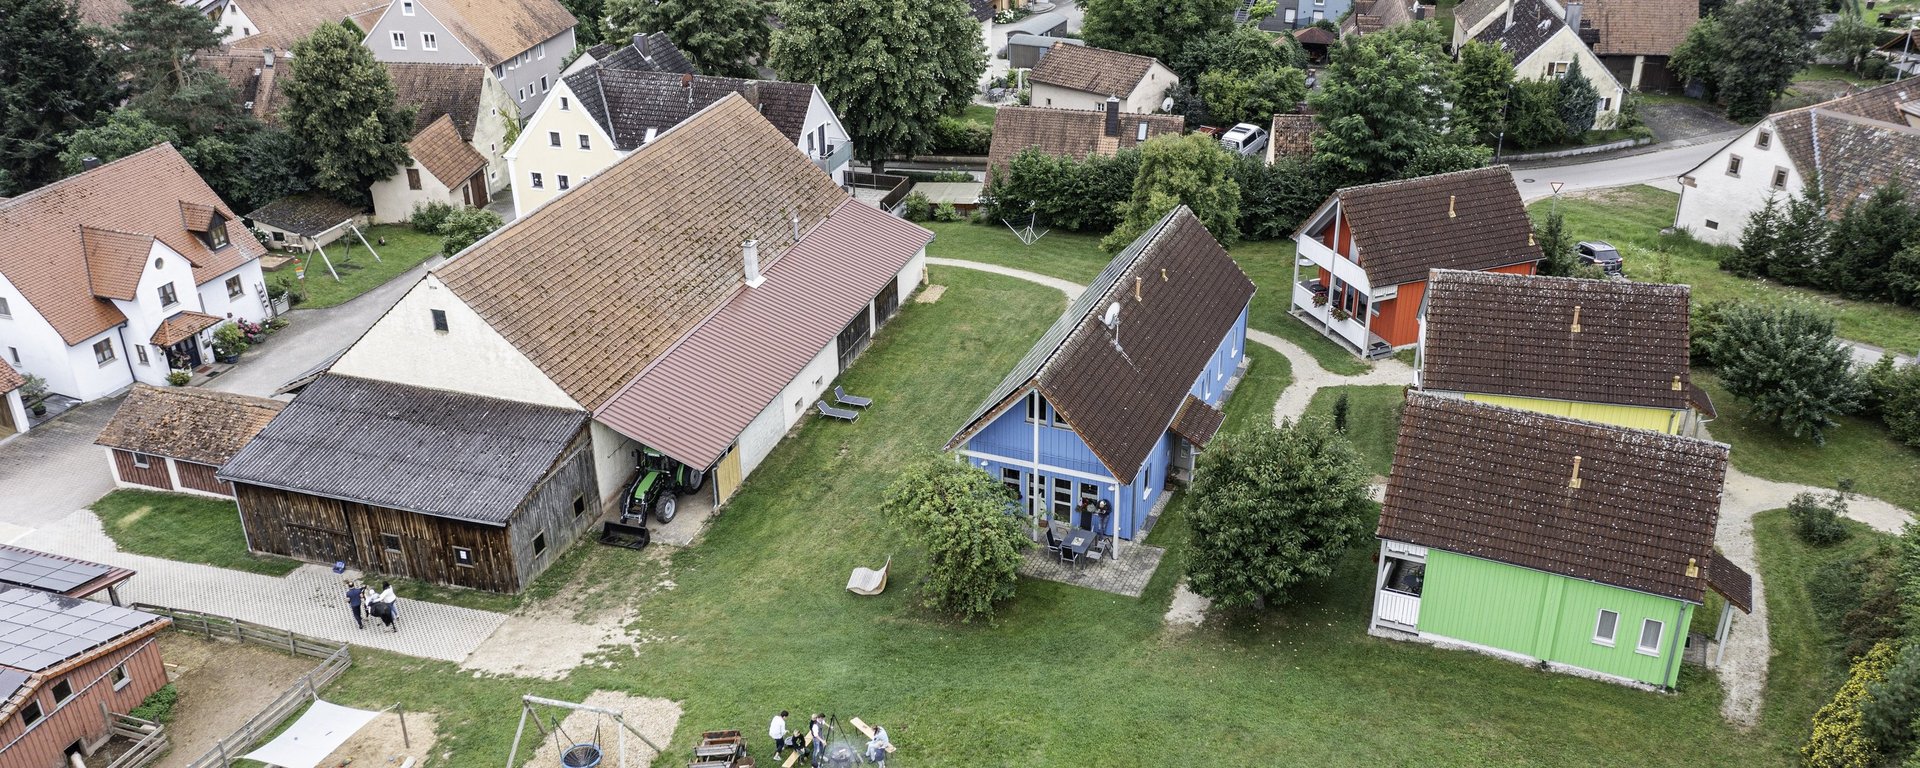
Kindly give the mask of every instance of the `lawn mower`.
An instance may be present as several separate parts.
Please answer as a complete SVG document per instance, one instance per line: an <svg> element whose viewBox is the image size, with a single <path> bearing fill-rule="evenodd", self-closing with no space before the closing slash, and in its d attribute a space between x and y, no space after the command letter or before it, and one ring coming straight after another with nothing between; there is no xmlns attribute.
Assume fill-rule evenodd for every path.
<svg viewBox="0 0 1920 768"><path fill-rule="evenodd" d="M623 498L621 519L623 523L643 521L649 511L663 524L671 522L677 511L676 496L699 490L704 484L705 472L687 466L654 449L643 447L635 453L640 470L627 495Z"/></svg>

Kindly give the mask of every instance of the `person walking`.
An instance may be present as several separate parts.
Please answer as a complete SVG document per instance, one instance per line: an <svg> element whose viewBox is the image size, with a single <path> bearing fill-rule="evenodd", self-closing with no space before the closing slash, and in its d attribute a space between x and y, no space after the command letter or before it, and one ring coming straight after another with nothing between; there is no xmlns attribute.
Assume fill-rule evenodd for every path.
<svg viewBox="0 0 1920 768"><path fill-rule="evenodd" d="M769 735L774 744L774 758L779 758L783 753L786 745L785 738L787 731L785 718L789 716L789 711L782 710L770 720Z"/></svg>
<svg viewBox="0 0 1920 768"><path fill-rule="evenodd" d="M397 633L397 598L390 582L382 582L382 590L375 599L382 604L382 610L379 614L384 624L393 631Z"/></svg>
<svg viewBox="0 0 1920 768"><path fill-rule="evenodd" d="M348 579L347 584L348 588L346 594L347 601L353 618L358 628L364 630L365 626L363 618L363 604L365 597L365 587Z"/></svg>

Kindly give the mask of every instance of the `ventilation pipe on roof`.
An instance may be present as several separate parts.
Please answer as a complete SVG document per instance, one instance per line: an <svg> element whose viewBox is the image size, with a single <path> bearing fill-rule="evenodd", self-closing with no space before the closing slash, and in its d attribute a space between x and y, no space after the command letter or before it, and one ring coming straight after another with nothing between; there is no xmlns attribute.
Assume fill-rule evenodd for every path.
<svg viewBox="0 0 1920 768"><path fill-rule="evenodd" d="M800 218L796 210L790 210L790 216L789 218L793 242L797 244L801 238Z"/></svg>
<svg viewBox="0 0 1920 768"><path fill-rule="evenodd" d="M1571 326L1571 333L1580 333L1582 329L1580 322L1581 306L1577 304L1573 309L1573 316Z"/></svg>
<svg viewBox="0 0 1920 768"><path fill-rule="evenodd" d="M1581 456L1575 455L1573 459L1572 475L1568 483L1569 489L1577 489L1581 487L1580 468L1582 460Z"/></svg>
<svg viewBox="0 0 1920 768"><path fill-rule="evenodd" d="M1163 268L1160 271L1160 275L1163 282L1167 282L1169 278L1167 269Z"/></svg>
<svg viewBox="0 0 1920 768"><path fill-rule="evenodd" d="M1456 207L1457 195L1449 195L1449 209L1448 214L1449 218L1456 218L1457 216Z"/></svg>
<svg viewBox="0 0 1920 768"><path fill-rule="evenodd" d="M1134 286L1134 297L1137 303L1138 302L1142 301L1142 288L1143 278L1136 276L1136 280Z"/></svg>
<svg viewBox="0 0 1920 768"><path fill-rule="evenodd" d="M1700 574L1700 568L1698 564L1697 558L1689 558L1689 562L1686 571L1687 578L1698 578Z"/></svg>
<svg viewBox="0 0 1920 768"><path fill-rule="evenodd" d="M647 61L651 61L652 57L650 42L648 35L641 33L637 33L632 36L632 43L635 50Z"/></svg>
<svg viewBox="0 0 1920 768"><path fill-rule="evenodd" d="M1681 376L1675 375L1672 380L1671 387L1672 391L1683 391L1684 388Z"/></svg>
<svg viewBox="0 0 1920 768"><path fill-rule="evenodd" d="M82 168L83 172L92 170L98 168L102 163L100 159L96 156L87 156L82 159Z"/></svg>
<svg viewBox="0 0 1920 768"><path fill-rule="evenodd" d="M688 105L691 106L693 99L693 78L691 74L682 74L681 83Z"/></svg>
<svg viewBox="0 0 1920 768"><path fill-rule="evenodd" d="M741 248L743 263L744 281L747 288L756 288L765 281L760 271L756 240L749 239L741 242Z"/></svg>
<svg viewBox="0 0 1920 768"><path fill-rule="evenodd" d="M276 50L272 47L267 47L263 49L264 66L267 68L274 68L276 60Z"/></svg>

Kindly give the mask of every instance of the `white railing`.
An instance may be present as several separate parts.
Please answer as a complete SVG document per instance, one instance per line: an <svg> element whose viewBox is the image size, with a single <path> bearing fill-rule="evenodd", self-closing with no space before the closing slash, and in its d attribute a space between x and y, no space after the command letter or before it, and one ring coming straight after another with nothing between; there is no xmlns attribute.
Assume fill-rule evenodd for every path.
<svg viewBox="0 0 1920 768"><path fill-rule="evenodd" d="M1358 350L1367 350L1371 340L1371 333L1360 318L1351 316L1344 320L1335 319L1331 304L1315 305L1315 293L1297 282L1293 289L1293 305L1296 311L1325 327Z"/></svg>
<svg viewBox="0 0 1920 768"><path fill-rule="evenodd" d="M1377 620L1389 622L1409 628L1417 628L1418 624L1420 597L1383 589L1377 592L1376 613Z"/></svg>
<svg viewBox="0 0 1920 768"><path fill-rule="evenodd" d="M1310 261L1316 266L1328 270L1336 279L1363 293L1371 293L1369 278L1359 265L1332 250L1317 240L1304 236L1297 239L1297 255ZM1311 277L1310 268L1302 267L1302 278Z"/></svg>

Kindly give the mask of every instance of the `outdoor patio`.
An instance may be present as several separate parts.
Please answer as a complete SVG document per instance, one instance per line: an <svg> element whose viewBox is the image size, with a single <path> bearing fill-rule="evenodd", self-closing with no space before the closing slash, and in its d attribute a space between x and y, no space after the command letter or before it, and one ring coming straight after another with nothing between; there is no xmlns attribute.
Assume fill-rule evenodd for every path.
<svg viewBox="0 0 1920 768"><path fill-rule="evenodd" d="M1139 597L1156 570L1165 552L1163 548L1122 542L1119 559L1105 559L1095 564L1071 565L1060 562L1058 556L1041 546L1026 550L1018 572L1022 576L1064 583L1130 597Z"/></svg>

